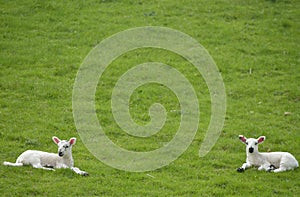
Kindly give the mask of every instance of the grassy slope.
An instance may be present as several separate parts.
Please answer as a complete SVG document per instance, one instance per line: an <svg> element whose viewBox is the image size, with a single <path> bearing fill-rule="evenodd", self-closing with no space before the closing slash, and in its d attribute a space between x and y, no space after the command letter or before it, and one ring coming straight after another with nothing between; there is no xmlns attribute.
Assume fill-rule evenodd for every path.
<svg viewBox="0 0 300 197"><path fill-rule="evenodd" d="M279 150L292 152L300 160L300 136L299 132L300 106L299 28L299 2L290 0L266 1L190 1L183 3L168 0L155 2L141 1L89 1L88 3L55 1L43 2L35 1L1 2L0 77L0 144L1 148L0 161L8 160L13 161L24 149L39 149L53 152L57 149L50 139L53 134L63 138L77 136L72 114L72 89L77 70L84 58L95 45L108 36L129 28L148 25L154 25L170 27L186 33L198 40L211 54L221 71L225 83L227 95L227 115L224 129L221 136L211 152L204 159L197 156L209 119L209 104L206 86L202 79L186 70L186 63L179 58L171 55L167 57L162 53L144 50L136 52L142 56L138 58L134 52L120 59L127 66L150 60L160 60L176 67L187 75L199 94L202 117L198 133L189 149L177 160L168 166L152 172L144 173L130 173L113 169L101 163L89 153L79 139L73 150L76 164L90 173L91 177L80 177L67 170L59 170L55 173L29 168L8 168L0 165L0 192L3 196L46 195L73 195L84 196L101 195L105 196L138 195L168 196L172 195L219 196L241 195L250 196L256 195L265 196L300 196L299 170L278 174L263 173L252 169L243 174L236 173L235 169L241 165L245 158L244 147L237 139L238 134L249 136L267 135L267 141L260 147L260 151ZM119 145L132 149L143 150L160 147L156 140L165 141L171 139L172 133L167 131L176 129L176 115L170 115L171 120L161 135L144 143L139 139L132 139L120 132L114 133L117 128L109 112L107 102L100 103L103 99L107 99L115 77L127 68L113 70L113 64L111 69L106 72L107 86L99 85L97 93L97 112L109 135L118 141ZM139 94L135 93L132 97L132 110L138 121L146 122L148 117L144 115L153 99L147 100L138 105ZM160 99L172 108L176 107L176 99L159 87L162 97L156 96L152 90L158 87L150 86L136 92L145 92L141 96ZM286 111L293 113L289 116L283 116Z"/></svg>

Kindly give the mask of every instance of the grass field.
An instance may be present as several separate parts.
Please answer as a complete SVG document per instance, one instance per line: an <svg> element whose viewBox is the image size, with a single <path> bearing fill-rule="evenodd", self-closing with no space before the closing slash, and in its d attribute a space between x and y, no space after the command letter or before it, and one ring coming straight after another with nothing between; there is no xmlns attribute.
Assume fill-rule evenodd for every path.
<svg viewBox="0 0 300 197"><path fill-rule="evenodd" d="M14 168L0 165L0 196L7 196L255 196L300 196L300 169L277 174L258 171L252 168L243 173L237 173L236 169L245 161L245 146L237 140L240 133L248 137L267 136L266 142L260 146L260 151L289 151L300 161L300 57L299 53L300 33L300 2L296 0L267 0L253 1L233 0L149 1L118 0L66 1L1 1L0 78L0 161L14 161L21 152L27 149L35 149L53 152L58 150L50 138L54 135L66 139L75 136L78 140L72 151L76 166L90 173L90 177L82 177L69 170L58 170L54 172L34 169L30 167ZM123 132L115 122L110 110L110 96L115 83L122 74L135 65L150 61L163 62L174 67L185 75L196 90L200 107L199 129L190 147L178 159L167 166L153 171L136 173L118 170L104 164L91 154L82 142L76 130L72 110L72 96L73 86L79 67L89 52L101 41L114 34L127 29L142 26L160 26L172 28L188 34L204 46L216 62L224 81L227 98L227 108L225 124L220 137L211 151L203 158L197 156L210 120L210 98L208 89L201 75L181 57L161 49L140 49L126 53L113 62L105 72L97 88L96 97L96 113L106 134L118 145L129 150L140 151L147 151L156 149L172 139L179 125L180 117L178 99L168 88L153 83L139 87L132 95L130 103L130 110L135 121L142 125L149 121L148 110L151 103L158 102L165 106L168 113L166 124L158 134L149 138L132 137Z"/></svg>

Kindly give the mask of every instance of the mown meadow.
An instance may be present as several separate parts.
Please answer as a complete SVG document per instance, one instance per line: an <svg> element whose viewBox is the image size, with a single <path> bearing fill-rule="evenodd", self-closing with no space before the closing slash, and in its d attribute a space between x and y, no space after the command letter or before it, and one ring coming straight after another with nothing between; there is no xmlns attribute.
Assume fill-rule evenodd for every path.
<svg viewBox="0 0 300 197"><path fill-rule="evenodd" d="M90 173L89 177L82 177L67 169L59 169L54 172L35 169L29 166L17 168L0 165L0 196L252 196L300 196L300 169L276 174L259 171L253 168L239 174L236 170L245 161L245 148L238 138L239 133L251 138L266 135L266 141L260 145L260 151L289 151L300 161L300 58L299 54L300 32L300 2L296 0L224 0L158 1L134 0L48 1L32 1L28 0L8 1L1 0L0 13L1 23L0 58L0 162L9 161L13 162L23 150L34 149L56 153L57 148L50 138L55 135L63 139L77 136L77 142L73 149L74 165ZM81 140L76 128L73 115L72 100L73 86L80 66L90 51L103 40L119 32L132 28L144 26L158 26L171 28L183 32L198 41L210 54L218 67L226 89L226 114L225 123L220 136L211 151L204 157L199 157L198 153L209 124L211 112L209 91L205 81L193 66L183 58L169 51L160 49L146 48L134 50L122 55L112 63L104 73L97 87L95 105L97 116L107 136L119 146L132 151L149 151L159 148L172 139L180 123L180 105L172 90L154 83L141 86L131 95L130 108L132 117L138 124L145 125L149 121L148 108L155 102L161 103L167 110L167 122L160 132L149 138L133 137L123 132L116 123L111 112L111 98L112 90L119 77L129 69L144 62L162 62L175 68L186 76L196 91L200 108L199 128L191 145L177 160L162 168L146 172L129 172L115 169L99 161L85 146Z"/></svg>

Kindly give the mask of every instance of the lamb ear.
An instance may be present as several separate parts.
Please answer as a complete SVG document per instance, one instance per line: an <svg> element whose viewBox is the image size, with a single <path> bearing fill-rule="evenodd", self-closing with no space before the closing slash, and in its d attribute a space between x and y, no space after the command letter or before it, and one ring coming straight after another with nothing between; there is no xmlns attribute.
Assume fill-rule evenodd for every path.
<svg viewBox="0 0 300 197"><path fill-rule="evenodd" d="M74 136L72 139L71 137L69 141L70 145L74 145L76 141L76 138Z"/></svg>
<svg viewBox="0 0 300 197"><path fill-rule="evenodd" d="M257 139L259 144L260 143L261 143L265 141L266 137L265 136L261 136Z"/></svg>
<svg viewBox="0 0 300 197"><path fill-rule="evenodd" d="M53 135L52 140L55 141L53 142L57 144L61 141L58 137L54 136Z"/></svg>
<svg viewBox="0 0 300 197"><path fill-rule="evenodd" d="M241 142L246 143L247 138L242 135L239 135L239 138Z"/></svg>

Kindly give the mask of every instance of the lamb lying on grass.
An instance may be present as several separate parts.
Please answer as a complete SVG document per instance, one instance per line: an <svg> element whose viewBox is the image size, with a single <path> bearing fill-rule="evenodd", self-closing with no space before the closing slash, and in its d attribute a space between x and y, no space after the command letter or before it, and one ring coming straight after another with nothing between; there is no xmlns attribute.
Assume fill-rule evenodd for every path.
<svg viewBox="0 0 300 197"><path fill-rule="evenodd" d="M248 168L252 166L258 167L258 170L264 170L270 172L280 172L288 170L293 170L293 169L298 167L299 166L298 162L293 155L287 152L280 152L260 153L258 150L258 144L262 143L267 138L264 136L262 136L257 139L251 138L248 139L242 135L239 135L239 140L245 144L246 144L246 152L247 156L246 163L244 163L241 167L236 170L239 172L244 172L246 168Z"/></svg>
<svg viewBox="0 0 300 197"><path fill-rule="evenodd" d="M22 153L17 159L15 163L8 162L4 162L3 164L9 166L17 166L30 165L34 167L35 168L39 168L47 170L54 170L55 167L57 169L62 168L69 168L75 172L76 173L85 176L89 175L88 174L87 172L83 171L76 167L74 167L74 161L72 155L72 147L75 143L76 142L76 138L71 138L69 141L65 140L61 140L58 138L54 136L53 138L52 136L53 141L58 145L58 154L45 152L36 150L28 150Z"/></svg>

